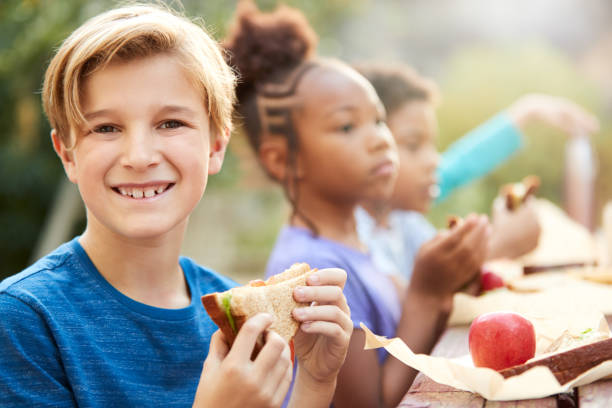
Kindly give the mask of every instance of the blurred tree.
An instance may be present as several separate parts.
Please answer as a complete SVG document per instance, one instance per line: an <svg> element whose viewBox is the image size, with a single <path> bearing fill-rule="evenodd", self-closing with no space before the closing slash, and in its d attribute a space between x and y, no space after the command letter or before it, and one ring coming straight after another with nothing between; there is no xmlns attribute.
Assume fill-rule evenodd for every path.
<svg viewBox="0 0 612 408"><path fill-rule="evenodd" d="M442 103L438 111L440 130L439 147L441 151L458 138L513 102L525 93L538 92L567 97L602 118L603 99L594 84L585 79L572 62L551 47L540 44L529 44L523 46L504 49L488 47L471 47L458 52L450 61L441 79ZM443 227L448 213L464 215L471 211L489 213L492 200L502 184L517 181L529 174L538 174L542 180L542 186L538 195L558 203L562 202L562 187L564 148L566 136L551 128L539 125L527 128L525 148L511 159L488 176L456 192L441 204L433 208L429 218L437 225ZM610 162L603 157L610 155L609 137L610 127L603 123L600 135L595 135L594 140L601 163ZM600 202L612 197L612 189L601 175L605 173L601 167L596 189Z"/></svg>

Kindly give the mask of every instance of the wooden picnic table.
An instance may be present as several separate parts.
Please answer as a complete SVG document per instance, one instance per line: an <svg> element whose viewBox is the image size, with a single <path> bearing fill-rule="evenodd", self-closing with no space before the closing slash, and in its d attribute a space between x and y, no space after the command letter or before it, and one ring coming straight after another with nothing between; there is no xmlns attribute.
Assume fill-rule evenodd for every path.
<svg viewBox="0 0 612 408"><path fill-rule="evenodd" d="M440 384L435 382L421 373L419 373L411 387L401 402L399 406L404 408L467 407L507 408L548 407L555 408L559 407L602 408L612 407L612 380L601 380L594 383L576 388L571 392L538 399L499 402L486 400L474 393L459 390L452 387ZM452 358L461 356L469 353L468 342L469 326L455 326L447 328L433 350L432 355ZM608 323L612 326L612 316L607 316Z"/></svg>

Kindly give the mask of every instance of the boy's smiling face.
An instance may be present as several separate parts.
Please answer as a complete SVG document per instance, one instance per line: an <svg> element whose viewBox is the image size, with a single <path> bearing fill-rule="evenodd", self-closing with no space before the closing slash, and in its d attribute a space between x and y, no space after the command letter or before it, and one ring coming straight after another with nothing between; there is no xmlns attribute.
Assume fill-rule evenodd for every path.
<svg viewBox="0 0 612 408"><path fill-rule="evenodd" d="M101 228L117 235L137 239L158 237L177 228L184 228L189 215L200 199L205 189L208 175L220 170L227 140L222 137L212 138L208 114L203 97L175 56L161 55L137 59L126 62L113 62L85 79L82 91L82 110L87 122L87 129L76 130L76 145L70 153L65 150L58 137L54 135L54 145L62 160L69 179L77 184L87 209L88 228Z"/></svg>

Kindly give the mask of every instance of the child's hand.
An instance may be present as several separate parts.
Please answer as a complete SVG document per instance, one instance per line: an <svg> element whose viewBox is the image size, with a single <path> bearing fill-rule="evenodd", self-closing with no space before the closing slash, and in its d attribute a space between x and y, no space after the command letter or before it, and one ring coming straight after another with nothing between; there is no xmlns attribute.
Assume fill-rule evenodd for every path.
<svg viewBox="0 0 612 408"><path fill-rule="evenodd" d="M266 342L254 361L251 361L251 355L254 349L258 336L272 324L272 316L265 314L258 314L247 321L240 330L231 349L220 331L215 332L212 336L209 353L204 365L193 406L198 407L277 407L281 405L290 385L292 376L292 366L288 344L277 334L271 331L267 333Z"/></svg>
<svg viewBox="0 0 612 408"><path fill-rule="evenodd" d="M578 105L571 101L565 98L542 94L529 94L520 98L508 108L507 113L515 125L520 128L524 128L527 123L534 122L540 122L555 127L568 134L591 134L598 131L600 126L598 119Z"/></svg>
<svg viewBox="0 0 612 408"><path fill-rule="evenodd" d="M541 229L535 207L535 201L530 198L522 205L514 211L509 211L506 207L504 200L499 197L494 200L493 206L492 233L489 246L487 259L506 258L515 258L531 251L537 247L539 240Z"/></svg>
<svg viewBox="0 0 612 408"><path fill-rule="evenodd" d="M490 229L487 217L483 216L469 215L463 224L448 231L442 232L422 246L417 255L409 288L416 293L442 299L448 299L455 293L479 277L480 269L486 258Z"/></svg>
<svg viewBox="0 0 612 408"><path fill-rule="evenodd" d="M316 383L335 383L336 377L345 359L353 327L348 306L342 291L347 278L346 271L339 269L322 269L309 276L307 282L308 286L296 288L294 292L294 298L300 302L313 302L312 306L293 309L293 317L302 324L294 339L295 352L301 372L298 376L305 372Z"/></svg>

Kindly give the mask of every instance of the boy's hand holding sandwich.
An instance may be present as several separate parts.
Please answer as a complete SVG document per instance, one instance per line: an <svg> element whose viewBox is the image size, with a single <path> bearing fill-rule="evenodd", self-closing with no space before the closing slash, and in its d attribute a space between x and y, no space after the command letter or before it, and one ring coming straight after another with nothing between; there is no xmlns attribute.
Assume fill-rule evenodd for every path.
<svg viewBox="0 0 612 408"><path fill-rule="evenodd" d="M261 313L251 318L242 326L230 350L228 341L219 329L212 335L208 358L205 360L193 407L225 407L229 408L260 407L277 407L281 405L291 383L292 367L288 344L277 334L271 330L267 334L265 344L253 362L251 356L256 346L257 340L272 323L274 318L270 315Z"/></svg>
<svg viewBox="0 0 612 408"><path fill-rule="evenodd" d="M296 264L284 272L272 277L265 282L259 281L221 293L216 293L203 297L203 302L209 314L222 331L215 333L204 368L196 400L200 406L213 406L222 398L224 406L277 406L282 403L291 381L293 351L288 346L295 344L295 353L299 363L291 401L307 402L309 406L328 406L334 393L337 374L344 360L352 330L348 307L342 292L347 274L339 269L312 270L305 264ZM206 381L211 378L223 383L209 386ZM215 392L223 389L226 384L233 390L227 392Z"/></svg>

